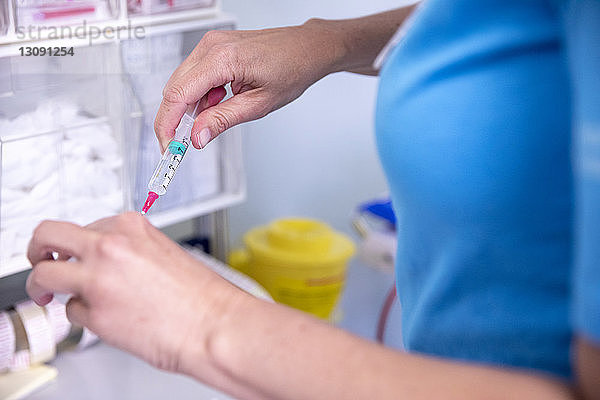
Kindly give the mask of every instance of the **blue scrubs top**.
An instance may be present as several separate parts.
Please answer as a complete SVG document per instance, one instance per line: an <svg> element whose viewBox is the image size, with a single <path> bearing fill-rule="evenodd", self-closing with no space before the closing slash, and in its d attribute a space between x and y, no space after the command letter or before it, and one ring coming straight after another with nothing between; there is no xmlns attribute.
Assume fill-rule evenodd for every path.
<svg viewBox="0 0 600 400"><path fill-rule="evenodd" d="M388 179L398 220L397 287L402 307L403 339L407 350L444 357L507 366L531 368L570 378L570 340L574 332L600 343L600 0L429 0L416 12L412 26L382 67L376 114L377 147Z"/></svg>

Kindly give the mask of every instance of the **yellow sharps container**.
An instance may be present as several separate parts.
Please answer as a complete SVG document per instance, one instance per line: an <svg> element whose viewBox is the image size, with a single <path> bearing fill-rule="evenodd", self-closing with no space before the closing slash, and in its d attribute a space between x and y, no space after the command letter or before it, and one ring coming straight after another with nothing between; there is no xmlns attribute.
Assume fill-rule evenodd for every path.
<svg viewBox="0 0 600 400"><path fill-rule="evenodd" d="M229 264L254 279L264 287L276 301L310 313L324 319L329 318L339 298L344 286L348 261L354 252L354 245L347 237L332 230L327 224L312 219L288 218L275 221L268 225L255 228L246 233L244 237L245 248L233 251L229 257Z"/></svg>

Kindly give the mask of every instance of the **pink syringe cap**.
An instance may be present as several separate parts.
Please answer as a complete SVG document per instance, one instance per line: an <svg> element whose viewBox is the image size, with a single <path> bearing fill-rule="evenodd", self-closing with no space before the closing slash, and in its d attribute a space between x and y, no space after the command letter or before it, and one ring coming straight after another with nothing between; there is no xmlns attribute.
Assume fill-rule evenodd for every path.
<svg viewBox="0 0 600 400"><path fill-rule="evenodd" d="M155 201L159 196L158 194L152 191L150 191L149 193L148 191L148 196L143 206L141 211L142 215L147 213L148 211Z"/></svg>

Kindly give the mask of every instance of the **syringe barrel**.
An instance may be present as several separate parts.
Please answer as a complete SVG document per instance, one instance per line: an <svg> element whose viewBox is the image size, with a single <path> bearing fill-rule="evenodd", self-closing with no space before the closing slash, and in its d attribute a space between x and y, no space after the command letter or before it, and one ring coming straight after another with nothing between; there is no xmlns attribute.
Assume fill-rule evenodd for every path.
<svg viewBox="0 0 600 400"><path fill-rule="evenodd" d="M169 143L156 168L148 184L148 190L161 196L165 194L168 186L171 182L190 144L190 135L194 120L187 112L182 118L176 130L173 138Z"/></svg>
<svg viewBox="0 0 600 400"><path fill-rule="evenodd" d="M186 138L189 139L190 137L192 126L193 126L195 117L193 116L195 112L193 110L191 114L185 113L181 119L179 124L175 131L175 134L172 141L177 140L182 140Z"/></svg>

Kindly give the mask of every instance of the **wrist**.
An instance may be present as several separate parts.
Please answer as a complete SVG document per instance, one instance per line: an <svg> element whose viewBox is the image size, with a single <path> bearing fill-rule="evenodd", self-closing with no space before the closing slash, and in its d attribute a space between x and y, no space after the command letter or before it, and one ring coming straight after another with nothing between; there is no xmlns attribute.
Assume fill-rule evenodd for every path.
<svg viewBox="0 0 600 400"><path fill-rule="evenodd" d="M336 20L310 19L300 27L313 33L316 38L314 48L327 48L330 52L329 57L328 72L370 70L376 57L399 27L414 10L415 4L381 13L354 19Z"/></svg>
<svg viewBox="0 0 600 400"><path fill-rule="evenodd" d="M322 58L323 76L333 73L343 71L351 68L351 47L344 36L345 29L343 29L344 21L338 21L315 18L311 18L298 27L303 30L306 36L310 37L313 43L310 47L314 54L318 54L321 60ZM321 54L317 53L319 49L323 50Z"/></svg>
<svg viewBox="0 0 600 400"><path fill-rule="evenodd" d="M178 352L178 367L176 372L189 376L205 382L216 368L215 358L213 352L213 343L230 323L229 321L239 315L240 305L249 297L246 293L224 281L219 277L215 277L213 284L205 286L202 290L202 295L198 297L197 305L187 318L192 324L186 337L182 342Z"/></svg>

